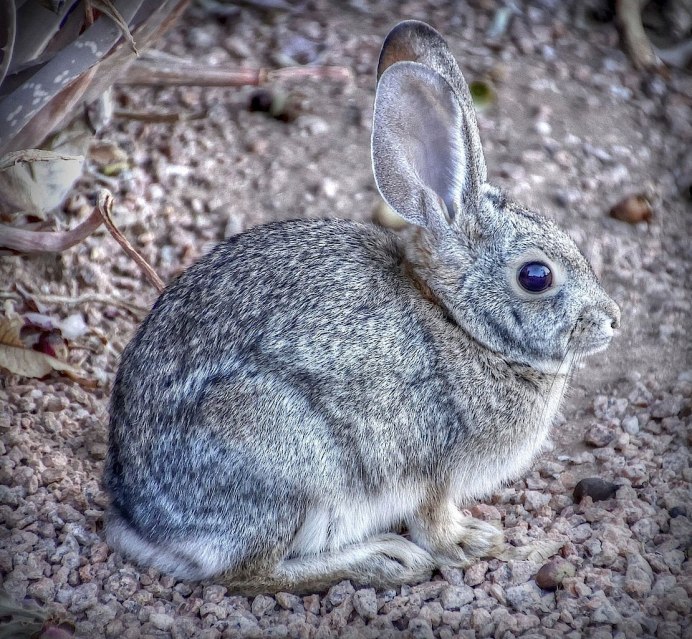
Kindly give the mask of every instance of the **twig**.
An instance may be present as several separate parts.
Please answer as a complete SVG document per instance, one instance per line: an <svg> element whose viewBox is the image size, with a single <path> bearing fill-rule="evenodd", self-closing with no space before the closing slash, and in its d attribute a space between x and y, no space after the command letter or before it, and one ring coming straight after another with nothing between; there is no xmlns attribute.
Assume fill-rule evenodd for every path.
<svg viewBox="0 0 692 639"><path fill-rule="evenodd" d="M149 309L124 300L116 297L114 298L104 294L94 293L87 293L74 297L70 297L58 295L36 293L25 291L18 292L0 291L0 299L32 299L47 304L81 305L87 303L94 303L113 306L120 307L132 313L135 317L139 319L148 313Z"/></svg>
<svg viewBox="0 0 692 639"><path fill-rule="evenodd" d="M257 86L273 81L310 79L319 80L324 79L347 82L353 81L353 74L349 68L337 66L322 66L290 67L274 70L262 68L258 69L244 69L230 70L206 65L188 64L187 63L174 65L168 62L158 62L154 64L150 61L137 60L129 68L126 76L118 80L118 84L152 86L209 86L226 87L252 85Z"/></svg>
<svg viewBox="0 0 692 639"><path fill-rule="evenodd" d="M206 110L190 113L173 113L149 112L122 110L115 110L113 113L114 117L144 122L155 123L173 123L190 121L194 120L203 119L208 115Z"/></svg>
<svg viewBox="0 0 692 639"><path fill-rule="evenodd" d="M634 65L638 69L656 70L661 64L644 29L641 16L641 11L643 4L640 0L616 0L616 10L625 46Z"/></svg>
<svg viewBox="0 0 692 639"><path fill-rule="evenodd" d="M83 240L96 230L104 222L97 206L86 219L74 228L68 231L60 232L31 231L7 225L0 224L0 247L6 248L23 253L40 253L61 252L75 245Z"/></svg>
<svg viewBox="0 0 692 639"><path fill-rule="evenodd" d="M135 261L151 284L157 289L159 293L163 291L165 287L164 283L148 263L136 250L125 237L117 228L111 218L111 213L113 202L113 196L107 190L103 189L98 193L98 199L97 208L101 215L103 221L110 233L128 255Z"/></svg>

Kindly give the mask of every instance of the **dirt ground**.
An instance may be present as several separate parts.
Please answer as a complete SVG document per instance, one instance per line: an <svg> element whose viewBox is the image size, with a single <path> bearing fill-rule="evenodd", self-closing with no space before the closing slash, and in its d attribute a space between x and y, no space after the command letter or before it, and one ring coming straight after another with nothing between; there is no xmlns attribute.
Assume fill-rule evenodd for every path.
<svg viewBox="0 0 692 639"><path fill-rule="evenodd" d="M472 509L479 518L502 520L509 543L561 542L555 552L574 568L555 591L538 587L534 576L548 558L482 561L465 572L445 569L428 583L380 592L343 583L311 596L237 597L215 583L179 583L152 570L142 571L109 551L100 534L106 499L99 485L107 443L107 402L119 355L137 326L138 317L117 303L121 299L148 308L157 296L138 269L103 230L62 255L0 258L0 289L71 298L95 293L114 302L46 303L45 312L60 319L79 312L89 330L69 343L69 359L101 384L93 390L56 376L38 380L0 374L0 573L5 591L18 602L27 598L75 622L79 637L197 637L208 639L223 637L598 637L690 637L692 508L689 446L692 405L690 234L691 117L692 78L675 69L668 77L635 71L620 48L615 24L592 21L570 1L519 2L507 32L491 43L486 35L500 2L387 2L311 0L293 12L243 7L221 17L195 4L161 43L161 50L200 62L238 67L274 67L297 63L346 66L355 74L353 82L304 80L271 88L296 104L290 123L247 109L252 88L116 88L117 110L205 115L177 123L146 123L118 115L99 137L116 142L126 153L131 167L110 183L116 194L115 222L166 281L224 237L275 219L330 217L370 220L378 201L370 166L369 144L375 66L383 36L400 19L418 17L445 34L468 80L491 79L497 100L478 115L491 181L555 219L579 244L622 311L622 326L609 350L587 360L576 376L554 436L556 447L539 458L527 476ZM650 223L630 224L610 218L608 209L628 195L646 193L655 211ZM573 487L584 477L598 477L619 486L609 499L573 501ZM16 312L32 310L14 295Z"/></svg>

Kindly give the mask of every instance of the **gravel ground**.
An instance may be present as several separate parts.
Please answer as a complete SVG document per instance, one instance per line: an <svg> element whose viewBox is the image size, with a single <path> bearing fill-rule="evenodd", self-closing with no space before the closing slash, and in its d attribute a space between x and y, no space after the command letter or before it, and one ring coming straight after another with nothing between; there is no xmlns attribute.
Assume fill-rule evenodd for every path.
<svg viewBox="0 0 692 639"><path fill-rule="evenodd" d="M615 25L584 23L569 1L520 2L507 34L492 44L485 36L497 7L494 2L385 2L312 0L299 12L263 12L249 7L218 20L193 6L161 45L167 52L216 65L273 67L295 61L348 66L356 74L354 83L304 81L280 87L296 104L296 118L287 123L246 109L251 89L117 89L119 110L207 113L205 118L174 124L148 124L119 117L100 135L125 149L132 167L117 180L116 222L165 279L170 279L222 237L273 219L328 216L370 219L377 200L368 158L375 62L383 36L396 21L409 16L424 19L445 33L468 79L493 78L498 100L479 117L491 178L518 199L551 214L576 239L622 309L623 326L609 350L590 359L578 373L555 433L555 447L536 462L526 477L471 508L476 517L501 522L511 545L543 544L554 551L510 561L484 560L464 571L445 569L430 582L382 592L342 582L324 593L301 597L288 593L250 598L231 596L217 583L179 583L154 571L141 571L109 551L100 534L106 498L99 485L107 443L107 397L120 353L136 326L136 318L116 304L45 304L45 312L61 318L79 311L90 330L69 343L69 359L102 384L91 390L59 377L33 380L0 374L0 573L5 590L18 601L28 598L76 622L78 636L87 638L354 637L569 637L690 637L692 510L689 446L692 390L690 263L691 76L674 70L668 78L635 72L619 48ZM6 257L0 263L0 283L16 282L32 292L72 297L96 293L148 306L156 296L137 268L102 231L70 251L46 258ZM645 192L655 208L652 222L632 225L608 217L608 209L625 196ZM583 477L603 480L580 486L576 500L573 491ZM16 302L19 313L32 309Z"/></svg>

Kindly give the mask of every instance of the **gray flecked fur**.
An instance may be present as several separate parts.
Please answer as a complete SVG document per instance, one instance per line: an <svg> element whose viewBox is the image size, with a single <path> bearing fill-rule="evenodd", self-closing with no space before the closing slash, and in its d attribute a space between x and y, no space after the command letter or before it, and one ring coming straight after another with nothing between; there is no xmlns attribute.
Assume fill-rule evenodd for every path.
<svg viewBox="0 0 692 639"><path fill-rule="evenodd" d="M571 240L549 221L510 202L485 182L486 172L474 114L464 79L440 35L425 24L408 20L391 31L381 52L373 131L373 168L382 195L413 227L401 237L376 227L344 221L293 221L262 226L226 240L167 287L123 354L112 395L109 456L104 480L112 500L107 525L108 543L133 559L184 579L217 577L238 591L319 590L341 579L383 586L423 579L440 564L466 565L474 558L499 551L502 534L491 525L462 515L459 506L488 493L522 472L545 443L574 360L607 346L620 314ZM542 295L523 292L515 281L520 264L537 259L551 265L556 285ZM402 524L409 530L406 537L394 533Z"/></svg>

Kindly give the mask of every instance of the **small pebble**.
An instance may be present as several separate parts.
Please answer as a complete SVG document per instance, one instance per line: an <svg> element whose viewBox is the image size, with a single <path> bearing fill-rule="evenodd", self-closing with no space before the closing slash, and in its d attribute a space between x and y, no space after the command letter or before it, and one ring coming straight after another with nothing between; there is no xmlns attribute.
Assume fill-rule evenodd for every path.
<svg viewBox="0 0 692 639"><path fill-rule="evenodd" d="M473 601L474 597L474 589L466 585L458 586L454 586L450 585L442 591L440 600L442 605L445 610L456 610Z"/></svg>
<svg viewBox="0 0 692 639"><path fill-rule="evenodd" d="M263 595L258 595L253 600L251 608L253 615L259 618L275 609L276 603L275 599L269 596Z"/></svg>
<svg viewBox="0 0 692 639"><path fill-rule="evenodd" d="M614 433L604 425L600 424L594 424L587 432L584 438L586 443L599 448L607 446L614 438Z"/></svg>
<svg viewBox="0 0 692 639"><path fill-rule="evenodd" d="M555 558L542 566L536 574L535 579L536 584L542 589L550 591L556 590L562 583L565 578L572 577L576 574L575 566L569 562L559 558Z"/></svg>
<svg viewBox="0 0 692 639"><path fill-rule="evenodd" d="M574 489L573 496L576 503L580 502L584 496L590 496L594 501L606 500L612 497L618 489L618 485L598 478L586 478L579 481Z"/></svg>
<svg viewBox="0 0 692 639"><path fill-rule="evenodd" d="M488 561L480 561L466 568L464 575L464 582L470 586L475 586L482 583L488 570ZM456 585L461 585L457 583Z"/></svg>
<svg viewBox="0 0 692 639"><path fill-rule="evenodd" d="M639 419L635 416L628 416L622 420L621 424L624 431L630 435L637 435L640 429L639 424Z"/></svg>
<svg viewBox="0 0 692 639"><path fill-rule="evenodd" d="M286 610L297 612L303 609L303 604L301 598L293 594L284 592L280 592L275 595L276 601L280 606Z"/></svg>
<svg viewBox="0 0 692 639"><path fill-rule="evenodd" d="M534 125L534 130L539 134L544 137L550 135L552 131L551 125L547 122L538 120Z"/></svg>
<svg viewBox="0 0 692 639"><path fill-rule="evenodd" d="M329 602L335 607L340 605L350 595L354 592L354 588L350 581L346 580L331 587L326 596Z"/></svg>
<svg viewBox="0 0 692 639"><path fill-rule="evenodd" d="M175 622L174 618L170 615L163 613L152 613L149 617L149 622L156 628L163 631L168 631L174 626Z"/></svg>
<svg viewBox="0 0 692 639"><path fill-rule="evenodd" d="M354 608L361 617L365 619L374 619L377 615L378 608L376 594L375 590L372 588L359 589L354 593L353 600Z"/></svg>

